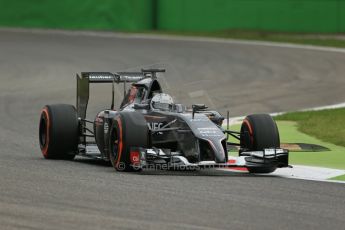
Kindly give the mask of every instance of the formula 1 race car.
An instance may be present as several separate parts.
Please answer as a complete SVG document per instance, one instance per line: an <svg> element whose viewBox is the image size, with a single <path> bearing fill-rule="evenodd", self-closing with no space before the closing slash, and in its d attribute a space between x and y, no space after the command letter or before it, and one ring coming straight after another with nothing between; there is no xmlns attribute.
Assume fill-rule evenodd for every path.
<svg viewBox="0 0 345 230"><path fill-rule="evenodd" d="M281 167L288 167L288 150L281 149L278 129L273 119L268 114L256 114L247 116L243 121L240 132L231 131L222 127L224 118L219 112L210 110L203 104L195 104L189 108L181 104L175 103L170 95L163 93L161 86L157 78L157 73L166 71L161 69L147 69L140 72L120 72L116 73L100 72L85 72L77 76L77 99L76 108L72 105L62 104L46 105L41 112L39 128L39 139L40 147L44 157L48 159L72 159L77 155L110 161L116 170L139 171L144 168L177 169L193 169L219 167L246 167L250 173L270 173ZM86 114L89 97L89 87L91 83L112 83L112 106L98 113L93 121L86 119ZM114 109L114 84L121 84L132 83L124 97L119 110ZM236 146L239 150L239 157L231 157L227 154L231 146ZM228 142L228 136L235 138L238 143Z"/></svg>

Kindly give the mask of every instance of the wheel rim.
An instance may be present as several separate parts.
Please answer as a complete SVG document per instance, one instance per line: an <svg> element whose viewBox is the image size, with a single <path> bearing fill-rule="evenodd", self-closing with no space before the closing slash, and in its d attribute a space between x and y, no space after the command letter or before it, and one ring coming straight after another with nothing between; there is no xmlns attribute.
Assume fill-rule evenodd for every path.
<svg viewBox="0 0 345 230"><path fill-rule="evenodd" d="M39 133L39 137L40 147L43 155L46 156L47 156L48 147L49 143L49 130L50 122L47 109L45 107L42 111L41 119L40 120Z"/></svg>
<svg viewBox="0 0 345 230"><path fill-rule="evenodd" d="M117 133L117 129L115 129L115 131L113 133L113 149L112 153L114 160L115 161L116 161L118 154L119 145L119 141Z"/></svg>
<svg viewBox="0 0 345 230"><path fill-rule="evenodd" d="M120 117L119 117L115 120L114 127L113 131L114 130L112 134L113 135L112 138L113 142L112 143L112 148L113 164L115 168L118 168L120 164L121 156L123 148L122 137L122 123Z"/></svg>
<svg viewBox="0 0 345 230"><path fill-rule="evenodd" d="M41 147L42 147L46 145L46 136L47 138L46 131L46 126L47 128L46 122L46 118L43 116L42 115L40 122L39 137L39 139Z"/></svg>
<svg viewBox="0 0 345 230"><path fill-rule="evenodd" d="M253 134L253 130L251 125L248 120L244 119L246 120L243 120L243 124L241 128L241 133L248 132L250 139L250 143L246 143L246 141L244 137L241 138L241 146L242 146L249 149L253 148L254 142Z"/></svg>

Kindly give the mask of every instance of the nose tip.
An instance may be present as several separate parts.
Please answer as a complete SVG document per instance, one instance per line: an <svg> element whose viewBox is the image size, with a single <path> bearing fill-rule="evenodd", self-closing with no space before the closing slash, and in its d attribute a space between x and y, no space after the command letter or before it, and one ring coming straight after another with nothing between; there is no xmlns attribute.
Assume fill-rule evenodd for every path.
<svg viewBox="0 0 345 230"><path fill-rule="evenodd" d="M225 163L226 161L225 155L223 151L223 153L219 153L219 152L215 154L215 162L218 163Z"/></svg>
<svg viewBox="0 0 345 230"><path fill-rule="evenodd" d="M216 163L224 163L226 162L226 158L225 151L223 148L222 144L217 142L218 143L214 143L211 141L209 141L210 145L211 145L214 152L215 160Z"/></svg>

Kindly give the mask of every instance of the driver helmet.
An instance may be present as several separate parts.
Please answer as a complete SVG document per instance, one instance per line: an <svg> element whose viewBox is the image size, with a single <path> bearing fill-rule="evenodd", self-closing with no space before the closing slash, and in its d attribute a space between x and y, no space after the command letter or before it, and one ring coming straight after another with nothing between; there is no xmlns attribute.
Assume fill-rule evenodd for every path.
<svg viewBox="0 0 345 230"><path fill-rule="evenodd" d="M171 111L173 107L174 101L173 103L173 99L170 95L163 93L158 93L160 94L156 94L151 100L151 107L152 109L156 109L166 111Z"/></svg>

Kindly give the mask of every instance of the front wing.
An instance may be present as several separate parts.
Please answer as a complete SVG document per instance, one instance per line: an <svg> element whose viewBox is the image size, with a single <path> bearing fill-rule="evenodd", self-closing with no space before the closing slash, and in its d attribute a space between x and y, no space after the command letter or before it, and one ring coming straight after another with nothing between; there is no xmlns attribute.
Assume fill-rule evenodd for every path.
<svg viewBox="0 0 345 230"><path fill-rule="evenodd" d="M217 163L214 161L202 161L194 163L188 161L188 159L178 153L173 152L168 154L160 149L148 149L134 148L132 152L138 154L131 154L130 159L134 167L147 168L164 168L187 169L210 168L245 167L249 168L272 167L276 168L289 167L288 162L288 155L289 151L285 149L275 148L265 149L262 151L250 151L242 152L240 157L229 157L228 161L224 163Z"/></svg>

